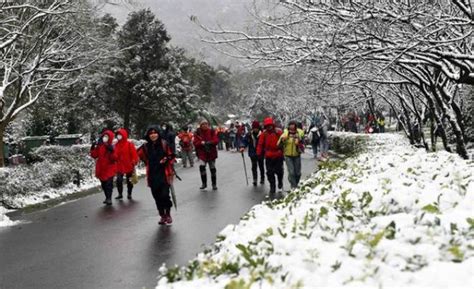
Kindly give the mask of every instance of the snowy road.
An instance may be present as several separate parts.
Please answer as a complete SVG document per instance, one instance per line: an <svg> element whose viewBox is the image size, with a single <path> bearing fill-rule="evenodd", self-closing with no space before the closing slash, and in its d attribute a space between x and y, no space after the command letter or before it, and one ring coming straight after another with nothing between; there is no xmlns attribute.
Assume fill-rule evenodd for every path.
<svg viewBox="0 0 474 289"><path fill-rule="evenodd" d="M133 201L114 202L113 207L107 208L102 206L103 194L96 194L47 210L24 215L19 219L26 223L12 227L0 228L0 288L36 288L69 288L155 288L158 269L162 263L184 265L207 245L213 242L218 232L230 223L237 223L240 217L254 205L263 201L268 190L268 184L255 187L245 185L242 160L239 153L220 152L217 163L218 191L202 191L198 189L200 183L198 167L177 170L183 181L175 184L178 200L178 211L172 211L174 222L172 227L157 226L158 217L152 197L143 179L135 188ZM303 177L309 175L314 168L315 162L307 153L303 158ZM249 159L245 157L249 176L251 176ZM285 189L289 187L285 170Z"/></svg>

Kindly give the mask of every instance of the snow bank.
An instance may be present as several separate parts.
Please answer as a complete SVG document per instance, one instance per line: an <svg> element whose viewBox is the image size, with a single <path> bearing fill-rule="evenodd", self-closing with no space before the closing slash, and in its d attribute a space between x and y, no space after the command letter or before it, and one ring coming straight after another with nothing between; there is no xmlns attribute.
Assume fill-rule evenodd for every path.
<svg viewBox="0 0 474 289"><path fill-rule="evenodd" d="M68 147L64 146L42 146L35 151L32 158L36 161L30 165L24 165L4 168L0 168L0 224L4 226L14 224L5 215L5 210L1 205L14 209L36 204L68 195L98 187L100 183L95 177L95 161L89 155L90 145L76 145ZM140 167L137 171L139 175L145 175L145 169ZM143 141L134 141L136 146L142 145ZM77 176L80 175L80 186L77 186Z"/></svg>
<svg viewBox="0 0 474 289"><path fill-rule="evenodd" d="M410 147L402 135L378 134L369 136L365 152L347 160L322 163L320 170L284 199L255 206L237 225L229 225L219 235L215 244L209 251L201 253L184 268L168 268L163 265L157 288L332 288L336 287L353 288L473 288L474 281L474 163L445 152L430 153ZM348 134L338 137L352 137Z"/></svg>
<svg viewBox="0 0 474 289"><path fill-rule="evenodd" d="M16 224L16 222L12 221L6 216L7 210L4 208L0 206L0 227L10 226Z"/></svg>

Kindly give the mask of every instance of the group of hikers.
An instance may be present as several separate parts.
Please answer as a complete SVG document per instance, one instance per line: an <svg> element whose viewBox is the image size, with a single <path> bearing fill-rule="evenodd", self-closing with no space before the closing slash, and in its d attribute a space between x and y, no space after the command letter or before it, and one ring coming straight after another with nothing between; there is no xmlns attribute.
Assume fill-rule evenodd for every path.
<svg viewBox="0 0 474 289"><path fill-rule="evenodd" d="M197 156L201 182L200 189L204 190L208 187L207 168L209 166L212 190L217 190L217 178L216 159L223 140L220 136L221 130L212 128L207 120L203 119L199 123L198 128L193 132L190 127L183 127L176 136L170 126L150 126L146 131L144 137L146 142L138 148L128 139L129 133L124 127L114 131L107 129L103 131L98 139L92 143L90 154L96 161L96 176L100 181L105 196L104 205L112 205L113 182L115 177L118 196L114 199L123 200L123 182L125 177L127 188L127 198L131 199L134 185L137 180L135 168L141 160L146 165L146 179L160 216L159 225L170 225L172 221L170 210L173 204L171 196L173 181L176 175L174 167L176 160L175 138L179 139L179 144L183 167L194 166L193 155L194 150ZM270 187L269 194L274 195L277 189L283 190L284 163L286 163L288 174L288 179L292 189L297 187L301 177L301 156L308 141L312 144L314 156L318 155L316 147L321 147L321 157L327 157L327 137L328 123L326 118L319 124L310 126L308 130L309 140L306 136L301 124L295 121L290 121L285 129L276 125L272 117L266 117L262 124L255 119L248 128L243 124L237 123L230 128L237 128L231 139L232 143L228 149L235 147L235 151L242 153L247 149L250 160L253 180L253 185L257 187L258 179L262 185L267 177Z"/></svg>
<svg viewBox="0 0 474 289"><path fill-rule="evenodd" d="M363 128L364 133L385 133L385 119L384 115L380 112L372 113L369 112L365 117L365 124ZM349 112L341 118L341 123L344 130L347 131L357 133L359 132L359 127L361 124L361 118L354 112Z"/></svg>

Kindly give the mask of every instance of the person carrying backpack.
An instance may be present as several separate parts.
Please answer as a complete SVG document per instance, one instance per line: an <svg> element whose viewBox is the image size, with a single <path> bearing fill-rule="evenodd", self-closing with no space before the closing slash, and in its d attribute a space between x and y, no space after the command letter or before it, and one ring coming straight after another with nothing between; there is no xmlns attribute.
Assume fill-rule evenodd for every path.
<svg viewBox="0 0 474 289"><path fill-rule="evenodd" d="M110 130L104 130L98 140L93 142L90 151L90 156L96 160L95 175L100 180L102 189L105 195L105 199L103 203L107 205L113 205L111 200L113 189L113 179L117 171L116 163L117 159L117 153L113 145L114 133Z"/></svg>
<svg viewBox="0 0 474 289"><path fill-rule="evenodd" d="M297 128L297 124L296 121L290 121L287 129L285 129L278 142L278 146L283 146L284 156L288 171L288 179L290 183L291 189L296 188L298 184L301 177L301 157L302 149L304 138L304 130Z"/></svg>
<svg viewBox="0 0 474 289"><path fill-rule="evenodd" d="M195 131L193 143L195 147L197 156L199 160L199 166L202 183L201 190L206 189L207 183L206 164L208 164L211 172L212 189L217 190L216 180L217 182L215 162L218 156L217 148L218 140L217 134L214 129L210 128L207 120L202 120L200 123L200 127Z"/></svg>
<svg viewBox="0 0 474 289"><path fill-rule="evenodd" d="M278 189L283 189L283 173L284 175L283 162L284 158L282 149L278 147L278 143L279 139L282 134L281 129L277 129L271 117L264 118L264 126L265 130L260 135L258 140L257 149L257 156L265 158L265 164L266 168L267 178L270 184L270 194L275 194L276 190L276 184L275 175L278 182Z"/></svg>
<svg viewBox="0 0 474 289"><path fill-rule="evenodd" d="M191 131L187 131L187 128L183 128L182 132L178 133L179 143L181 148L181 152L183 164L183 167L186 168L188 160L189 160L190 167L194 167L193 152L193 147L192 142L193 138L193 134Z"/></svg>
<svg viewBox="0 0 474 289"><path fill-rule="evenodd" d="M173 182L174 174L173 164L175 161L175 155L165 139L160 135L160 131L158 127L152 126L147 129L145 136L146 143L139 147L137 152L139 157L146 165L146 169L147 183L151 190L158 211L160 216L159 225L172 225L172 220L170 210L172 203L170 195L170 187Z"/></svg>
<svg viewBox="0 0 474 289"><path fill-rule="evenodd" d="M248 156L250 157L252 165L253 185L256 186L257 184L257 175L258 177L257 166L260 171L260 184L264 184L265 180L264 157L262 156L258 156L256 149L259 137L261 133L260 127L260 123L256 120L254 120L251 125L252 130L246 134L242 141L240 150L242 153L247 146L248 150Z"/></svg>
<svg viewBox="0 0 474 289"><path fill-rule="evenodd" d="M132 196L133 184L131 180L136 165L139 161L135 145L132 142L128 140L128 132L125 128L121 128L116 131L116 136L117 142L115 147L117 154L117 167L116 184L118 192L118 196L114 199L123 199L123 179L124 175L126 176L127 188L127 198L131 200Z"/></svg>

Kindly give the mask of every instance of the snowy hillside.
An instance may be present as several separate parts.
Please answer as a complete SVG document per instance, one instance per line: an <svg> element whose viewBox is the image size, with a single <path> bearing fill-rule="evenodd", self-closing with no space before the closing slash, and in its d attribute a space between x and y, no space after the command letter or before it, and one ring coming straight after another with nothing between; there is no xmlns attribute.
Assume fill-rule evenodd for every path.
<svg viewBox="0 0 474 289"><path fill-rule="evenodd" d="M472 288L474 281L474 163L445 152L430 153L410 147L402 136L387 134L371 135L366 151L355 158L323 164L321 170L303 183L300 189L290 194L283 200L256 206L236 225L230 225L221 232L214 247L207 252L202 253L185 268L161 268L162 275L157 288L329 288L339 287L402 288L427 286L431 288Z"/></svg>

